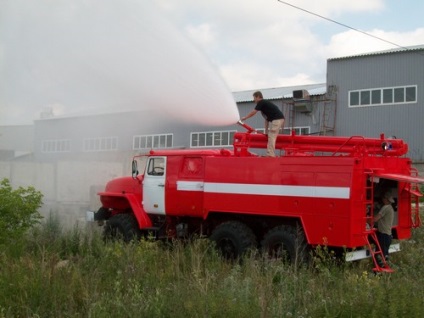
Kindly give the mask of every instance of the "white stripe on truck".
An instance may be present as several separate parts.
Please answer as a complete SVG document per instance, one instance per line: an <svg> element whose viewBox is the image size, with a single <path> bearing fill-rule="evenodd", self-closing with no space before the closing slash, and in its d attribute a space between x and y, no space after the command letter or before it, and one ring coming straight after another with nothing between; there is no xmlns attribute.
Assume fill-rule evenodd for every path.
<svg viewBox="0 0 424 318"><path fill-rule="evenodd" d="M304 197L325 198L348 199L350 195L350 187L306 186L273 185L265 184L250 184L228 183L215 183L195 181L177 181L177 190L182 191L203 191L207 193L236 194L256 195L279 196L291 196Z"/></svg>

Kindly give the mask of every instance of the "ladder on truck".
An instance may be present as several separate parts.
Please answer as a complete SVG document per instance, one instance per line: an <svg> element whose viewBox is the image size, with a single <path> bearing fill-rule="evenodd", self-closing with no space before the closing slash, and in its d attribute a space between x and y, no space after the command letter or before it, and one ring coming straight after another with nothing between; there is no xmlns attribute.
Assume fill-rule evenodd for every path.
<svg viewBox="0 0 424 318"><path fill-rule="evenodd" d="M365 210L367 214L365 218L366 222L365 240L374 265L373 272L386 272L390 273L395 271L390 268L385 257L383 253L376 234L376 229L374 229L374 223L373 221L374 217L373 213L374 201L374 190L373 186L374 182L373 178L372 171L365 172L366 180L369 180L365 187L365 199L364 197Z"/></svg>
<svg viewBox="0 0 424 318"><path fill-rule="evenodd" d="M386 272L391 273L395 271L391 268L390 268L385 257L382 252L381 247L378 241L375 229L371 229L369 233L367 233L366 238L367 245L374 264L373 272ZM372 244L376 245L373 248Z"/></svg>

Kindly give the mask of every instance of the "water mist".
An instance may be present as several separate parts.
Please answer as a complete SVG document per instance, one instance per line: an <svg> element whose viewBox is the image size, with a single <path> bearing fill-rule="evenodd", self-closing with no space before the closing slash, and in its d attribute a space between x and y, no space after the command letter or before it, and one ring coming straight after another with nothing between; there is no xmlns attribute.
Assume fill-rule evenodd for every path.
<svg viewBox="0 0 424 318"><path fill-rule="evenodd" d="M4 0L0 5L0 124L13 124L24 120L29 121L39 117L39 113L47 107L51 107L56 115L66 115L127 110L155 110L173 118L176 124L229 125L235 123L239 117L235 102L228 88L210 61L171 24L163 18L160 12L150 1L58 0L43 0L32 2L21 0Z"/></svg>

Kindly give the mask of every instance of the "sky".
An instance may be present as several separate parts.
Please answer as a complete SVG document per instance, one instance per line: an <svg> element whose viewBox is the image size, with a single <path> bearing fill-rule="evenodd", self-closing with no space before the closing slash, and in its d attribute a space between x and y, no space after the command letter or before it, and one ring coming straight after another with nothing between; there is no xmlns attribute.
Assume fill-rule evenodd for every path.
<svg viewBox="0 0 424 318"><path fill-rule="evenodd" d="M202 48L216 65L232 91L326 82L326 60L330 58L388 49L397 47L297 9L277 0L251 0L211 1L206 3L194 0L183 0L177 1L157 0L173 19L174 23L184 30L193 41ZM401 1L397 0L286 0L285 2L402 46L408 46L424 44L424 24L421 16L424 11L424 2L412 0Z"/></svg>
<svg viewBox="0 0 424 318"><path fill-rule="evenodd" d="M124 109L129 105L155 104L170 105L164 112L172 112L176 105L194 105L203 99L214 105L228 105L230 92L286 86L326 83L326 60L332 58L395 48L397 46L357 32L340 24L359 30L401 46L424 45L424 27L421 16L424 11L424 2L413 0L286 0L233 0L229 1L167 0L152 0L156 7L143 0L74 0L40 0L33 2L22 0L0 0L0 125L30 124L44 111L51 111L56 116ZM236 115L232 111L222 123L234 120ZM331 22L310 13L318 14L341 24ZM307 10L311 13L293 7L288 4ZM188 109L193 115L199 111Z"/></svg>

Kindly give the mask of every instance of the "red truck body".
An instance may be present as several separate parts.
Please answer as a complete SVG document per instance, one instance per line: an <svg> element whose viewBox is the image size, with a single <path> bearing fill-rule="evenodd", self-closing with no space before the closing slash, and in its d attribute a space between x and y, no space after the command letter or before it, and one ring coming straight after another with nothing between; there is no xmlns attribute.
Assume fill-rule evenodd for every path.
<svg viewBox="0 0 424 318"><path fill-rule="evenodd" d="M407 152L407 145L400 139L386 139L383 134L378 138L278 135L276 149L281 151L281 156L271 158L258 156L251 150L266 148L267 137L249 128L247 133L236 133L234 139L234 149L176 150L152 150L143 156L146 161L145 171L139 176L134 170L133 176L112 180L100 194L102 205L96 218L112 220L114 216L123 214L134 218L135 233L153 231L159 237L177 237L198 234L213 238L224 232L231 236L230 230L245 232L239 239L249 245L262 245L277 233L284 237L284 232L291 228L289 236L293 237L294 229L301 235L306 246L311 247L322 245L352 251L351 260L373 255L372 251L359 256L361 250L370 246L369 237L374 230L366 225L372 218L374 207L383 193L389 191L395 199L395 218L393 226L393 238L401 240L410 238L412 228L420 225L418 199L421 195L418 184L424 182L411 166L411 160L404 156ZM128 227L123 227L118 223L114 225L122 232L129 231ZM235 247L237 253L245 247Z"/></svg>

